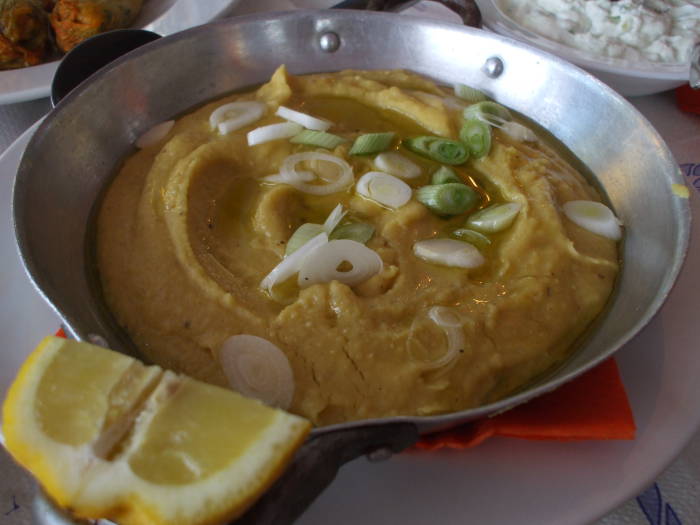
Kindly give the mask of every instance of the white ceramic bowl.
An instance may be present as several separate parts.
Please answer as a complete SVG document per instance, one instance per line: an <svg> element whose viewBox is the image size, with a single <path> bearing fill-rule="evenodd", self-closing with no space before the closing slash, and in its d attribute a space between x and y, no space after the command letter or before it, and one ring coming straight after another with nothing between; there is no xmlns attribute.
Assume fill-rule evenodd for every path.
<svg viewBox="0 0 700 525"><path fill-rule="evenodd" d="M649 64L632 65L620 59L599 57L548 39L518 24L502 12L495 0L475 0L481 12L484 27L496 33L522 41L568 60L589 72L623 95L628 96L648 95L672 89L687 83L689 78L690 65Z"/></svg>

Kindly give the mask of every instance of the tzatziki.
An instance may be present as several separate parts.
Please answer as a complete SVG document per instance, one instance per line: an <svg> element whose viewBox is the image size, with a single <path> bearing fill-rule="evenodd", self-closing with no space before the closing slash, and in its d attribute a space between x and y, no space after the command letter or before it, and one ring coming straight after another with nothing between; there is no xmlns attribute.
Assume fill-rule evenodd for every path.
<svg viewBox="0 0 700 525"><path fill-rule="evenodd" d="M504 13L519 24L544 37L598 56L616 58L635 63L647 62L677 64L689 62L694 42L700 39L700 0L519 0L496 0Z"/></svg>

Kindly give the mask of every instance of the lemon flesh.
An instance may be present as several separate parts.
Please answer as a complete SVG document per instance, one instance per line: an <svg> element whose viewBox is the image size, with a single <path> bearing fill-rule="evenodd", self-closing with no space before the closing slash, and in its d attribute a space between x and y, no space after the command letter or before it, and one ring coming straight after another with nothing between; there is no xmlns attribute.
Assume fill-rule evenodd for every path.
<svg viewBox="0 0 700 525"><path fill-rule="evenodd" d="M113 519L122 525L137 524L216 523L232 519L243 513L277 478L310 429L308 421L226 390L166 371L154 366L146 366L127 356L84 343L49 336L37 347L22 367L3 405L3 432L9 453L34 475L53 499L80 517Z"/></svg>

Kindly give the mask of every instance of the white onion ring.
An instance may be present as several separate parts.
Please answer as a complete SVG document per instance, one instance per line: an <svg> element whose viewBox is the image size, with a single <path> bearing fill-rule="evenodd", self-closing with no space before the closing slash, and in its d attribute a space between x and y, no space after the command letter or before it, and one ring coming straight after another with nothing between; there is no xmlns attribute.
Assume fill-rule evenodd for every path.
<svg viewBox="0 0 700 525"><path fill-rule="evenodd" d="M303 192L316 195L325 195L338 192L347 188L353 183L354 179L352 169L350 165L342 159L336 156L328 154L315 152L303 152L288 156L284 159L280 168L280 174L287 184L291 185ZM309 184L308 181L303 181L300 174L309 173L305 171L298 172L295 168L296 164L305 161L312 161L317 160L329 162L336 164L340 169L339 174L336 180L327 184Z"/></svg>
<svg viewBox="0 0 700 525"><path fill-rule="evenodd" d="M324 283L336 280L349 286L353 286L362 282L382 271L383 263L378 254L361 243L347 239L341 239L331 241L319 247L306 257L299 269L298 282L299 286L303 288L319 283ZM345 261L352 265L352 269L348 271L337 271L338 266Z"/></svg>
<svg viewBox="0 0 700 525"><path fill-rule="evenodd" d="M307 114L293 110L284 106L279 106L276 112L277 115L289 121L299 124L308 129L318 131L326 131L331 127L332 123L323 119L319 119Z"/></svg>
<svg viewBox="0 0 700 525"><path fill-rule="evenodd" d="M342 204L338 204L331 212L326 219L323 225L324 230L329 236L332 232L340 222L347 212L343 210Z"/></svg>
<svg viewBox="0 0 700 525"><path fill-rule="evenodd" d="M268 275L261 281L260 287L269 291L277 284L283 282L294 274L298 272L305 258L321 246L328 242L328 236L324 231L311 239L291 254L282 259L280 263L272 269Z"/></svg>
<svg viewBox="0 0 700 525"><path fill-rule="evenodd" d="M605 205L599 202L582 200L568 201L562 207L567 218L579 226L591 232L615 241L621 240L622 232L620 226L620 222L610 209Z"/></svg>
<svg viewBox="0 0 700 525"><path fill-rule="evenodd" d="M304 129L301 125L291 122L283 122L259 127L247 133L247 142L249 146L253 146L275 140L292 137L300 132Z"/></svg>
<svg viewBox="0 0 700 525"><path fill-rule="evenodd" d="M412 193L412 189L405 182L390 174L376 171L371 171L364 174L358 181L356 185L356 192L359 194L385 206L396 209L404 205L411 199Z"/></svg>
<svg viewBox="0 0 700 525"><path fill-rule="evenodd" d="M136 147L142 149L157 143L163 139L170 131L174 125L174 120L169 120L158 124L156 124L140 136L135 143Z"/></svg>
<svg viewBox="0 0 700 525"><path fill-rule="evenodd" d="M269 405L285 409L289 408L293 399L295 386L293 373L288 358L278 347L266 339L251 335L239 334L228 338L218 350L218 358L224 373L233 389L245 396L258 399Z"/></svg>
<svg viewBox="0 0 700 525"><path fill-rule="evenodd" d="M401 178L408 179L414 178L420 176L421 172L421 168L407 157L395 152L385 152L375 156L374 163L379 170Z"/></svg>
<svg viewBox="0 0 700 525"><path fill-rule="evenodd" d="M452 363L459 353L464 347L464 335L461 322L458 315L449 307L439 306L434 306L429 309L428 314L429 318L443 330L447 338L447 350L443 356L431 363L430 368L442 368Z"/></svg>
<svg viewBox="0 0 700 525"><path fill-rule="evenodd" d="M250 101L240 101L222 105L214 110L210 116L209 122L212 129L218 129L222 135L227 134L251 123L261 118L265 111L266 105L260 102ZM234 114L231 118L227 118L230 112Z"/></svg>
<svg viewBox="0 0 700 525"><path fill-rule="evenodd" d="M470 244L465 242L452 239L435 238L416 242L413 247L413 251L416 256L428 262L440 264L451 267L470 268L475 268L484 264L485 260L477 248Z"/></svg>

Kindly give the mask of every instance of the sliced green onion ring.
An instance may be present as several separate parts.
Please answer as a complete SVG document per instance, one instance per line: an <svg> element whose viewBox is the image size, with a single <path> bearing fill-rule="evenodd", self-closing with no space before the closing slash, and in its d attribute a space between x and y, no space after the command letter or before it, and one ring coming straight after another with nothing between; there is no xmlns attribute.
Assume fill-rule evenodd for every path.
<svg viewBox="0 0 700 525"><path fill-rule="evenodd" d="M336 227L347 213L343 208L342 204L338 204L330 213L326 219L322 227L323 229L329 236Z"/></svg>
<svg viewBox="0 0 700 525"><path fill-rule="evenodd" d="M346 223L348 224L343 224L336 227L329 236L329 239L333 240L340 239L348 239L365 244L370 240L374 233L375 229L372 225L365 223Z"/></svg>
<svg viewBox="0 0 700 525"><path fill-rule="evenodd" d="M385 172L404 179L410 179L420 176L421 172L421 168L416 164L406 157L396 152L385 152L375 156L374 163L378 170Z"/></svg>
<svg viewBox="0 0 700 525"><path fill-rule="evenodd" d="M622 232L620 226L620 222L609 207L599 202L580 200L566 202L562 207L567 218L579 226L591 232L615 241L621 240Z"/></svg>
<svg viewBox="0 0 700 525"><path fill-rule="evenodd" d="M428 317L438 326L443 330L447 339L447 348L445 353L438 359L430 363L430 368L437 369L450 365L464 348L464 332L462 327L463 323L459 316L453 308L442 306L432 306L428 312Z"/></svg>
<svg viewBox="0 0 700 525"><path fill-rule="evenodd" d="M297 134L303 129L301 125L291 122L283 122L259 127L247 133L246 137L249 147L279 139L292 137Z"/></svg>
<svg viewBox="0 0 700 525"><path fill-rule="evenodd" d="M441 166L431 177L431 184L436 185L450 183L463 183L462 179L456 174L454 170L446 166Z"/></svg>
<svg viewBox="0 0 700 525"><path fill-rule="evenodd" d="M240 334L227 338L217 352L217 357L224 373L233 389L245 396L258 399L271 406L288 409L293 399L295 384L292 368L287 357L278 347L268 340L256 336L245 334Z"/></svg>
<svg viewBox="0 0 700 525"><path fill-rule="evenodd" d="M477 89L464 84L458 83L454 83L454 91L455 95L461 99L465 100L472 103L486 101L490 98L481 91Z"/></svg>
<svg viewBox="0 0 700 525"><path fill-rule="evenodd" d="M395 209L401 207L409 201L412 195L412 189L403 181L391 175L381 172L373 171L365 174L359 179L356 185L356 192L361 195L390 208Z"/></svg>
<svg viewBox="0 0 700 525"><path fill-rule="evenodd" d="M351 166L344 160L336 156L328 154L316 152L302 152L288 156L284 159L280 168L280 175L286 184L289 184L306 193L317 195L325 195L343 191L352 185L354 178ZM312 162L314 161L322 161L335 164L338 168L338 174L336 179L325 184L311 184L307 178L309 171L296 171L296 165L301 162ZM326 177L317 177L318 180L327 181ZM267 180L272 183L268 176Z"/></svg>
<svg viewBox="0 0 700 525"><path fill-rule="evenodd" d="M462 164L468 160L469 156L469 150L465 145L458 141L447 139L438 139L431 142L429 146L429 153L432 159L443 164L456 165Z"/></svg>
<svg viewBox="0 0 700 525"><path fill-rule="evenodd" d="M416 199L438 215L455 215L467 212L478 204L480 198L476 191L470 187L462 183L444 183L446 184L430 185L424 186L416 190Z"/></svg>
<svg viewBox="0 0 700 525"><path fill-rule="evenodd" d="M491 129L489 125L480 120L472 119L464 122L459 134L460 140L468 146L471 154L475 158L479 158L488 154L491 148Z"/></svg>
<svg viewBox="0 0 700 525"><path fill-rule="evenodd" d="M462 241L467 242L476 246L479 248L483 248L491 244L491 240L483 234L474 230L463 228L455 230L450 234L454 237Z"/></svg>
<svg viewBox="0 0 700 525"><path fill-rule="evenodd" d="M471 244L453 239L435 238L416 242L413 247L413 251L416 256L428 262L453 267L468 268L475 268L484 264L485 260L477 248Z"/></svg>
<svg viewBox="0 0 700 525"><path fill-rule="evenodd" d="M326 120L317 118L312 116L292 109L284 106L279 106L275 114L289 121L297 123L307 129L319 131L325 131L331 127L332 123Z"/></svg>
<svg viewBox="0 0 700 525"><path fill-rule="evenodd" d="M515 121L504 122L499 128L512 138L520 142L537 142L539 137L529 128Z"/></svg>
<svg viewBox="0 0 700 525"><path fill-rule="evenodd" d="M482 233L494 233L502 231L511 226L522 207L520 203L511 202L503 204L494 204L475 213L468 218L466 222L467 227L478 231Z"/></svg>
<svg viewBox="0 0 700 525"><path fill-rule="evenodd" d="M413 152L444 164L455 165L463 164L469 157L469 150L465 145L458 141L432 136L420 136L404 140L403 145L408 149Z"/></svg>
<svg viewBox="0 0 700 525"><path fill-rule="evenodd" d="M315 147L319 147L331 150L335 148L339 145L347 141L347 139L324 131L316 131L307 129L300 132L291 138L290 142L303 145Z"/></svg>
<svg viewBox="0 0 700 525"><path fill-rule="evenodd" d="M269 293L274 286L284 281L299 271L301 265L307 256L309 256L318 248L328 242L328 236L324 231L304 244L290 255L284 257L279 264L272 269L260 283L260 287Z"/></svg>
<svg viewBox="0 0 700 525"><path fill-rule="evenodd" d="M494 116L496 121L501 123L503 122L512 120L512 116L509 110L505 107L493 101L485 101L470 105L464 109L463 116L465 120L481 120L490 124Z"/></svg>
<svg viewBox="0 0 700 525"><path fill-rule="evenodd" d="M357 137L349 151L349 155L365 155L383 152L389 148L395 136L395 132L383 132L381 133L370 133L361 135Z"/></svg>
<svg viewBox="0 0 700 525"><path fill-rule="evenodd" d="M322 225L313 223L305 223L298 227L286 243L285 256L292 254L305 244L318 235L324 232L324 228Z"/></svg>
<svg viewBox="0 0 700 525"><path fill-rule="evenodd" d="M209 122L212 129L218 128L219 133L224 135L241 128L258 120L262 117L266 109L266 105L260 102L250 101L239 101L225 104L214 110L210 116Z"/></svg>
<svg viewBox="0 0 700 525"><path fill-rule="evenodd" d="M359 242L347 239L329 241L317 249L305 259L299 270L298 281L299 286L303 288L314 284L330 282L335 280L350 286L359 284L383 270L383 262L377 253ZM338 269L344 262L350 264L351 268L347 272Z"/></svg>

